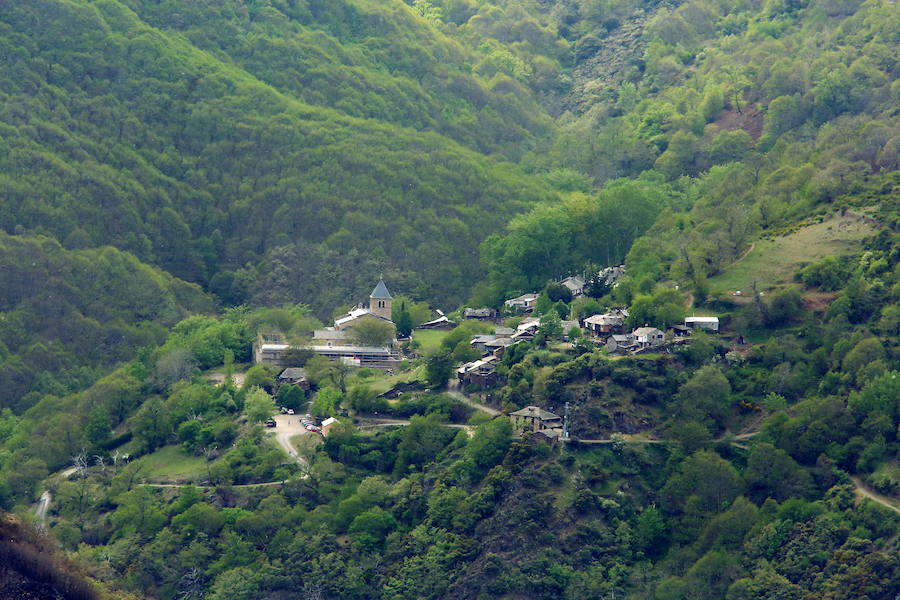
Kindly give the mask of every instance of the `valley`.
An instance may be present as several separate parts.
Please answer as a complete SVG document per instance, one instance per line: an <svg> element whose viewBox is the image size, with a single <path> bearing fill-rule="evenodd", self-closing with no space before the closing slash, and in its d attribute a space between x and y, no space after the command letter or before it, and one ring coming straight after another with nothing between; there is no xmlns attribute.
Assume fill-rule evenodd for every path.
<svg viewBox="0 0 900 600"><path fill-rule="evenodd" d="M900 593L900 89L897 78L900 26L892 0L326 0L38 0L0 3L0 533L0 597L66 600L645 600L894 600Z"/></svg>

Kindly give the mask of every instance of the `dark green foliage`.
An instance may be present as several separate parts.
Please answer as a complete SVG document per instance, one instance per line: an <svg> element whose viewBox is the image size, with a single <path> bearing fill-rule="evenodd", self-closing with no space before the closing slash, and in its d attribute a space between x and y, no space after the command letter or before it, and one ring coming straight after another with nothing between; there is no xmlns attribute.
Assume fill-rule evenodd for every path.
<svg viewBox="0 0 900 600"><path fill-rule="evenodd" d="M393 310L392 319L396 328L397 335L401 337L408 337L412 331L413 327L412 317L406 306L405 302L401 302L399 309Z"/></svg>
<svg viewBox="0 0 900 600"><path fill-rule="evenodd" d="M442 351L438 351L428 359L426 366L426 380L429 385L433 387L438 388L445 386L448 380L453 374L454 363L449 353Z"/></svg>
<svg viewBox="0 0 900 600"><path fill-rule="evenodd" d="M197 287L180 281L142 264L132 256L110 248L70 251L46 237L10 236L0 233L0 309L5 317L0 320L0 335L3 345L0 351L0 384L4 391L0 405L13 408L28 391L61 396L79 391L89 386L99 373L83 381L92 368L105 368L132 357L139 347L157 345L164 340L166 326L173 325L190 311L203 311L211 309L210 301Z"/></svg>
<svg viewBox="0 0 900 600"><path fill-rule="evenodd" d="M279 387L276 399L279 406L295 410L300 410L306 403L306 395L302 388L293 384L284 384Z"/></svg>
<svg viewBox="0 0 900 600"><path fill-rule="evenodd" d="M26 112L3 112L1 229L48 232L75 248L113 244L186 280L209 284L224 302L238 303L253 297L271 304L308 299L320 313L359 294L381 270L421 297L461 299L471 278L478 273L477 246L509 214L552 196L543 183L479 152L516 154L547 131L548 120L532 99L491 89L486 80L463 71L473 56L445 38L430 38L423 24L394 2L360 8L352 1L307 12L284 6L268 9L273 20L251 17L239 5L182 7L146 2L59 2L6 6L0 15L0 32L17 65L4 61L4 102ZM391 45L363 41L372 36L390 36ZM357 270L360 281L334 275ZM352 27L343 22L344 12L355 14ZM332 288L334 297L322 297L320 291ZM468 88L482 96L472 101Z"/></svg>
<svg viewBox="0 0 900 600"><path fill-rule="evenodd" d="M294 596L367 600L413 598L750 598L890 600L900 593L896 513L857 495L855 480L882 494L896 494L898 435L896 185L896 83L890 48L895 20L890 2L782 1L759 3L588 1L549 3L494 0L182 2L43 0L0 8L4 109L0 110L0 228L30 233L3 238L0 379L18 410L0 412L0 507L28 504L83 447L104 460L81 479L54 478L50 531L94 573L150 598L256 599ZM361 386L346 390L346 369L299 353L291 358L321 386L314 412L328 417L342 404L360 412L411 418L408 427L357 429L344 417L318 447L303 444L301 464L287 456L252 421L273 411L274 372L253 366L243 388L205 383L200 369L242 370L257 330L272 327L300 340L316 327L301 300L325 318L333 307L358 301L381 271L410 297L435 299L450 308L478 284L477 296L495 306L508 294L540 289L549 280L626 260L628 276L615 288L588 287L603 304L569 300L553 285L540 299L546 324L536 342L510 346L497 368L508 383L477 399L507 411L534 403L560 414L568 401L573 440L552 446L535 436L512 439L508 417L479 414L473 434L447 425L467 421L472 412L446 395L424 393L388 402ZM832 208L837 198L860 223L883 229L855 255L811 263L796 276L812 294L784 285L749 303L719 296L715 278L759 237ZM722 316L722 335L698 335L682 350L611 359L588 343L556 344L555 316L585 317L620 302L631 309L631 325L668 326L688 315L687 293ZM142 485L142 464L126 464L112 451L147 452L163 446L196 455L210 487L175 490ZM430 387L443 386L481 328L465 325L450 333L426 369ZM198 289L142 265L106 242L208 287L222 303L258 302L281 309L230 309L220 320ZM422 317L418 304L398 299L396 321L404 331ZM296 409L306 400L298 387L280 386L277 401ZM561 120L551 140L535 92Z"/></svg>

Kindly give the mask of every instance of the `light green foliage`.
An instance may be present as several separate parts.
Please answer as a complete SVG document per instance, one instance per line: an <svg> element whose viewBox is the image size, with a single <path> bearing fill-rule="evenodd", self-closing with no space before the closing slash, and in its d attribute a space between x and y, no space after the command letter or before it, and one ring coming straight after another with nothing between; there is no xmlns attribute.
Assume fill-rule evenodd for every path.
<svg viewBox="0 0 900 600"><path fill-rule="evenodd" d="M549 311L541 317L541 322L538 333L545 342L557 339L562 336L563 331L559 314L554 310Z"/></svg>
<svg viewBox="0 0 900 600"><path fill-rule="evenodd" d="M221 2L43 0L6 4L0 14L0 90L0 228L17 235L0 236L0 389L13 412L0 412L0 507L23 512L43 488L54 493L48 528L85 568L127 592L169 598L423 598L826 598L895 593L897 522L891 509L859 496L847 475L887 497L897 491L897 221L896 6L887 0L734 2L710 1L365 0ZM507 383L477 400L506 410L540 401L556 413L569 401L574 435L616 443L551 445L511 437L509 419L477 412L475 432L445 426L466 420L468 409L439 394L377 401L373 393L427 371L378 377L313 357L307 370L332 410L349 380L348 404L358 410L426 413L406 427L366 429L342 422L325 438L304 435L303 464L287 461L258 425L237 424L271 374L252 370L246 390L203 383L194 368L246 362L253 335L272 328L301 343L333 307L361 301L380 272L397 290L451 309L471 292L482 306L623 260L629 275L602 302L629 305L635 318L663 328L687 315L687 293L722 317L723 337L697 335L684 351L608 360L598 352L554 352L526 342L509 348L498 370ZM153 451L127 464L92 466L86 479L45 478L90 443L130 453ZM464 327L432 341L441 350L428 367L429 386L443 385L479 328ZM105 244L205 286L221 304L268 307L227 309L220 320L202 292ZM212 487L160 490L139 484L144 479L208 479ZM547 293L540 310L552 320L570 309ZM731 344L736 332L749 341L719 361L714 346ZM572 301L574 317L607 307ZM406 302L413 323L430 315Z"/></svg>
<svg viewBox="0 0 900 600"><path fill-rule="evenodd" d="M276 369L272 366L264 364L256 364L249 368L245 374L244 382L244 386L248 388L255 387L270 390L274 387L274 382L276 374Z"/></svg>
<svg viewBox="0 0 900 600"><path fill-rule="evenodd" d="M159 398L152 398L145 402L131 419L131 427L136 437L144 443L149 451L165 444L171 430L171 418L170 411Z"/></svg>
<svg viewBox="0 0 900 600"><path fill-rule="evenodd" d="M669 326L682 323L685 316L685 312L683 296L675 290L661 288L651 295L642 295L635 297L629 308L628 324L632 327L640 327L645 326L656 327L664 330Z"/></svg>
<svg viewBox="0 0 900 600"><path fill-rule="evenodd" d="M301 409L306 404L306 395L301 387L293 384L284 384L279 387L277 395L277 403L281 406L292 409L297 410Z"/></svg>
<svg viewBox="0 0 900 600"><path fill-rule="evenodd" d="M144 536L149 536L155 534L162 528L166 521L165 516L160 509L155 493L149 487L138 487L133 490L122 495L117 500L117 507L110 517L112 522L122 534L135 533Z"/></svg>
<svg viewBox="0 0 900 600"><path fill-rule="evenodd" d="M250 340L238 330L234 323L220 321L212 318L196 316L186 319L175 326L164 348L183 348L189 351L196 360L200 369L207 369L224 363L226 351L231 351L238 360L243 362L249 359L250 353Z"/></svg>
<svg viewBox="0 0 900 600"><path fill-rule="evenodd" d="M269 306L306 299L320 311L359 291L388 266L425 282L424 293L434 299L465 294L466 280L477 273L476 245L511 212L551 197L543 182L484 154L498 153L515 158L549 131L550 117L527 92L516 99L467 67L485 58L438 33L433 26L399 5L346 0L314 10L298 3L248 8L239 2L178 8L146 1L70 2L54 0L49 5L12 7L0 23L4 38L14 33L35 42L19 45L21 72L1 71L9 101L22 106L40 122L33 130L4 115L3 173L14 173L19 155L23 171L0 186L10 191L2 227L10 231L17 225L47 232L75 247L113 244L184 279L207 284L227 304L243 304L254 293ZM85 71L128 73L98 91L82 76ZM530 64L516 57L503 61L501 45L489 58L527 74ZM45 95L20 85L31 75L43 91L58 90L56 109ZM334 278L336 263L345 266L356 265L359 276ZM64 16L47 28L39 25L44 10ZM359 46L361 39L389 39L392 44ZM379 165L374 173L355 172L354 164ZM435 23L437 1L421 5ZM53 75L41 66L49 61L60 67ZM92 52L97 43L106 43L110 52ZM102 116L92 103L104 96ZM253 150L242 147L252 130ZM259 272L254 267L266 254L269 259ZM18 208L35 201L34 211ZM183 315L167 315L168 324Z"/></svg>
<svg viewBox="0 0 900 600"><path fill-rule="evenodd" d="M386 345L394 338L395 333L395 329L393 324L378 319L370 318L358 320L349 331L349 335L356 344L363 346L376 346L380 347Z"/></svg>
<svg viewBox="0 0 900 600"><path fill-rule="evenodd" d="M564 273L578 270L587 263L620 264L633 241L647 229L675 192L663 185L649 182L617 181L607 185L595 196L575 195L560 206L540 206L530 213L512 220L509 225L505 237L492 236L483 243L482 254L489 269L492 283L502 291L533 290Z"/></svg>
<svg viewBox="0 0 900 600"><path fill-rule="evenodd" d="M410 425L403 429L400 442L397 449L397 457L393 472L401 477L412 467L420 467L433 460L444 447L448 444L455 434L453 430L444 426L438 415L430 415L425 417L413 416L410 420Z"/></svg>
<svg viewBox="0 0 900 600"><path fill-rule="evenodd" d="M396 527L396 521L391 514L378 507L373 507L355 518L348 529L349 533L355 537L364 548L372 548L376 547L382 543L387 535Z"/></svg>
<svg viewBox="0 0 900 600"><path fill-rule="evenodd" d="M343 397L340 391L334 388L328 387L323 387L317 391L310 410L313 415L320 418L325 418L335 415Z"/></svg>
<svg viewBox="0 0 900 600"><path fill-rule="evenodd" d="M262 422L275 414L276 410L274 401L270 395L264 390L258 387L255 387L248 390L245 396L244 405L244 415L250 423L255 423Z"/></svg>
<svg viewBox="0 0 900 600"><path fill-rule="evenodd" d="M466 456L472 463L475 469L475 474L482 474L501 461L510 445L512 430L512 426L508 418L499 418L478 426L475 433L466 448Z"/></svg>

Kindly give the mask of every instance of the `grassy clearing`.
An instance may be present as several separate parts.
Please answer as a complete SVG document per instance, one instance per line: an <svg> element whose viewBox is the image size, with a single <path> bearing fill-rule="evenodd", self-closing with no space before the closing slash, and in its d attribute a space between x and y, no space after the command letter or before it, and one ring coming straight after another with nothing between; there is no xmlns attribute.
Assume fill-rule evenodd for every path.
<svg viewBox="0 0 900 600"><path fill-rule="evenodd" d="M421 381L424 380L424 366L420 366L410 371L389 375L384 374L366 378L354 377L348 381L348 386L363 385L378 394L384 393L400 382L409 382L417 380Z"/></svg>
<svg viewBox="0 0 900 600"><path fill-rule="evenodd" d="M292 436L289 441L292 447L301 454L313 451L313 449L324 441L321 435L315 434L297 434L299 435Z"/></svg>
<svg viewBox="0 0 900 600"><path fill-rule="evenodd" d="M204 476L206 472L205 458L187 454L180 446L171 445L161 448L156 451L137 460L142 467L141 472L144 477L154 480L179 481L190 481L197 480Z"/></svg>
<svg viewBox="0 0 900 600"><path fill-rule="evenodd" d="M723 273L709 280L713 292L731 292L739 290L749 295L754 281L761 291L791 282L792 276L802 265L825 257L849 254L859 249L859 242L876 231L873 226L853 217L842 217L835 215L820 223L804 226L789 234L770 240L759 240L745 257L732 265Z"/></svg>
<svg viewBox="0 0 900 600"><path fill-rule="evenodd" d="M430 356L436 352L440 346L441 342L450 330L419 330L414 332L413 339L420 344L420 352L425 356Z"/></svg>

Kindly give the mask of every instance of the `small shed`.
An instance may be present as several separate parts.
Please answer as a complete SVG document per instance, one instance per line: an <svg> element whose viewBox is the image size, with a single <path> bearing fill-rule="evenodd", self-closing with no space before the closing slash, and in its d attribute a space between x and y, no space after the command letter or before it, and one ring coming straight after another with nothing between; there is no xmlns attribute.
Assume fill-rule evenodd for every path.
<svg viewBox="0 0 900 600"><path fill-rule="evenodd" d="M687 317L685 320L685 326L691 330L702 329L707 331L718 332L719 330L719 321L718 317Z"/></svg>
<svg viewBox="0 0 900 600"><path fill-rule="evenodd" d="M321 422L321 431L323 436L327 437L332 427L337 424L341 422L334 417L330 417Z"/></svg>
<svg viewBox="0 0 900 600"><path fill-rule="evenodd" d="M466 308L463 312L464 319L489 320L495 319L498 315L498 311L493 308Z"/></svg>

